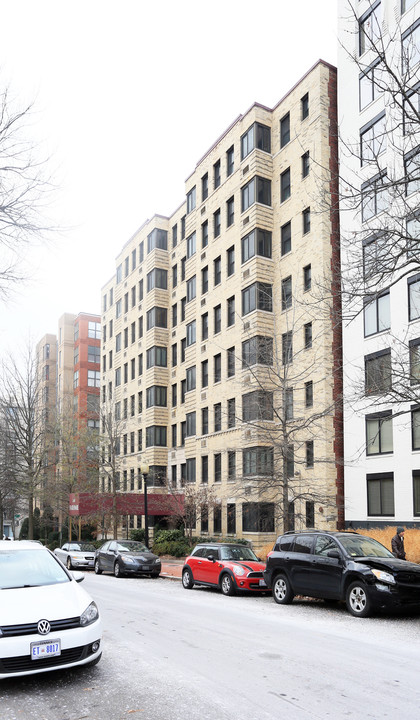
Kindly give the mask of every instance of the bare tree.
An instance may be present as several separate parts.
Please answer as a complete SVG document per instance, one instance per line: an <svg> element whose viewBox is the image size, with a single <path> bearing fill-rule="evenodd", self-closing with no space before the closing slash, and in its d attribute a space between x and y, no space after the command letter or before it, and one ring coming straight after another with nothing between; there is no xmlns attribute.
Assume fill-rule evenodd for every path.
<svg viewBox="0 0 420 720"><path fill-rule="evenodd" d="M214 487L206 485L197 486L196 484L187 482L182 477L180 487L175 487L167 480L167 492L173 499L171 519L177 523L182 524L186 538L192 543L193 531L199 522L202 528L204 524L208 519L209 514L219 503L215 494Z"/></svg>
<svg viewBox="0 0 420 720"><path fill-rule="evenodd" d="M101 425L100 432L100 474L105 480L107 492L112 495L112 508L111 512L113 535L114 539L118 537L118 527L120 519L120 514L117 507L117 498L120 488L120 448L123 426L121 416L120 403L113 404L111 402L102 404L100 421Z"/></svg>
<svg viewBox="0 0 420 720"><path fill-rule="evenodd" d="M29 139L33 107L31 103L20 108L11 96L9 89L0 90L0 245L1 251L0 274L0 298L4 299L8 297L12 288L25 278L20 268L22 257L29 243L40 240L44 241L53 229L46 216L46 212L52 186L46 172L48 160L41 157L39 147Z"/></svg>

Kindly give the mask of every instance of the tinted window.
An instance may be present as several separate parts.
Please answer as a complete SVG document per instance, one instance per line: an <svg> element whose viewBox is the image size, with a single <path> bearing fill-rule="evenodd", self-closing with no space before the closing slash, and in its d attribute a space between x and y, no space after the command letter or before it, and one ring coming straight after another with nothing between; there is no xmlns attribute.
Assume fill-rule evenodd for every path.
<svg viewBox="0 0 420 720"><path fill-rule="evenodd" d="M219 553L218 548L210 547L206 548L205 547L204 557L207 558L210 556L217 558L219 557Z"/></svg>
<svg viewBox="0 0 420 720"><path fill-rule="evenodd" d="M292 548L294 541L294 536L284 536L280 538L279 545L279 550L282 551L290 551Z"/></svg>
<svg viewBox="0 0 420 720"><path fill-rule="evenodd" d="M203 557L205 549L203 548L197 548L193 551L192 556L197 557Z"/></svg>
<svg viewBox="0 0 420 720"><path fill-rule="evenodd" d="M313 536L306 536L297 536L295 540L294 549L293 547L294 552L303 553L310 553L313 545Z"/></svg>
<svg viewBox="0 0 420 720"><path fill-rule="evenodd" d="M316 538L315 550L315 554L318 555L326 556L330 550L338 550L337 546L333 539L327 536L320 536Z"/></svg>

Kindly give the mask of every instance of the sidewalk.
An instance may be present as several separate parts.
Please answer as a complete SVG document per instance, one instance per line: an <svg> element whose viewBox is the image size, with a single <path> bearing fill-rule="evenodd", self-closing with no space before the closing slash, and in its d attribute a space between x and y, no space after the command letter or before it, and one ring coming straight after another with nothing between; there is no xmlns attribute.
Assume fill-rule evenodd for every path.
<svg viewBox="0 0 420 720"><path fill-rule="evenodd" d="M184 558L168 558L162 559L161 557L161 577L165 577L171 579L181 579L182 575L182 568L184 564Z"/></svg>

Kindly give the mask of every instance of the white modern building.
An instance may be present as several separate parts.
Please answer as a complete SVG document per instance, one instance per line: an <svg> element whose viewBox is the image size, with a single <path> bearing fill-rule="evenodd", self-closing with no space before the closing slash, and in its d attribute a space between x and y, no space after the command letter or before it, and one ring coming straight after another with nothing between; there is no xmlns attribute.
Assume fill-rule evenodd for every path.
<svg viewBox="0 0 420 720"><path fill-rule="evenodd" d="M347 527L378 527L393 524L420 526L420 253L418 247L420 236L419 206L420 174L419 90L420 82L420 0L339 0L338 120L340 129L341 249L344 289L343 348L344 394L345 519Z"/></svg>

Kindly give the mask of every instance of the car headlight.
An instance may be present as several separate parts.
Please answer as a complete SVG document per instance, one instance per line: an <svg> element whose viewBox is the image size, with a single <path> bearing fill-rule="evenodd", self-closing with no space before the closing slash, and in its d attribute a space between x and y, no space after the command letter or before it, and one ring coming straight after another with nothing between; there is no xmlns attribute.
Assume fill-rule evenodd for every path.
<svg viewBox="0 0 420 720"><path fill-rule="evenodd" d="M99 612L96 603L92 601L80 617L80 626L86 626L94 622L99 616Z"/></svg>
<svg viewBox="0 0 420 720"><path fill-rule="evenodd" d="M242 576L245 574L245 569L241 566L237 565L233 565L232 568L233 571L235 575Z"/></svg>
<svg viewBox="0 0 420 720"><path fill-rule="evenodd" d="M122 555L121 558L121 560L125 563L133 563L136 561L131 557L127 557Z"/></svg>
<svg viewBox="0 0 420 720"><path fill-rule="evenodd" d="M154 564L160 564L161 560L160 562L160 558L156 558L154 562L156 563Z"/></svg>
<svg viewBox="0 0 420 720"><path fill-rule="evenodd" d="M376 578L382 582L384 582L390 584L394 584L396 583L395 579L393 575L387 572L376 569L372 569L372 572Z"/></svg>

